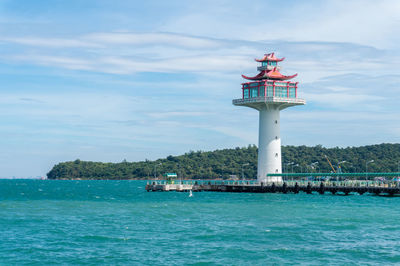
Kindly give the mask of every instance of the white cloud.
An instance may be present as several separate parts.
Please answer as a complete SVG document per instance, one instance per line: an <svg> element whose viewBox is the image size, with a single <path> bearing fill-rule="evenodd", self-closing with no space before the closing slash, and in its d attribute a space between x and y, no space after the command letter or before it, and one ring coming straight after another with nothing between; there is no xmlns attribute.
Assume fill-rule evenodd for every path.
<svg viewBox="0 0 400 266"><path fill-rule="evenodd" d="M80 40L76 39L58 38L48 38L32 37L26 36L28 37L0 37L0 42L11 43L23 45L42 47L59 48L79 48L86 47L97 48L101 47L100 45L92 42L87 42Z"/></svg>
<svg viewBox="0 0 400 266"><path fill-rule="evenodd" d="M342 92L338 93L325 93L321 92L319 93L303 93L303 97L308 100L307 101L320 104L324 106L330 106L342 108L348 108L352 106L361 104L370 106L375 105L379 106L382 105L382 101L385 100L385 97L372 95L362 94L346 93Z"/></svg>
<svg viewBox="0 0 400 266"><path fill-rule="evenodd" d="M76 57L55 56L53 55L41 55L26 54L22 55L12 55L5 57L8 59L16 62L20 62L33 64L37 65L52 66L68 69L87 70L93 70L93 63L89 60Z"/></svg>
<svg viewBox="0 0 400 266"><path fill-rule="evenodd" d="M188 117L203 116L209 114L205 112L200 112L182 111L175 111L173 112L166 112L158 113L160 112L154 113L149 113L148 115L151 117L159 119L164 119L172 117Z"/></svg>
<svg viewBox="0 0 400 266"><path fill-rule="evenodd" d="M342 1L332 0L320 2L295 1L277 4L271 1L256 1L250 8L247 4L245 11L241 2L231 3L223 8L215 9L210 4L211 11L200 8L190 10L184 15L172 20L161 27L162 30L179 32L186 34L193 32L206 36L230 38L254 41L273 40L336 42L347 42L370 45L377 47L396 47L399 40L398 34L392 34L398 31L400 24L398 17L400 10L400 3L394 0L388 1L358 0L352 1Z"/></svg>
<svg viewBox="0 0 400 266"><path fill-rule="evenodd" d="M388 52L364 46L339 43L293 42L268 42L264 44L256 42L243 42L213 39L172 34L168 33L150 34L116 33L100 33L80 36L71 39L35 38L33 42L31 37L21 38L3 37L3 41L7 40L6 45L12 46L16 40L21 44L26 44L13 52L5 54L0 57L4 61L77 70L83 70L101 73L120 74L133 74L143 72L165 72L202 74L221 76L234 72L239 78L241 73L248 73L255 72L256 65L251 59L261 55L271 47L281 48L277 51L283 56L287 55L288 59L282 63L284 73L299 73L298 79L302 82L313 82L326 76L351 73L396 74L398 62L400 57L395 54L388 56ZM35 46L34 53L29 47ZM315 50L310 48L319 47Z"/></svg>
<svg viewBox="0 0 400 266"><path fill-rule="evenodd" d="M213 127L213 131L214 130L223 134L227 136L231 136L239 139L243 142L247 144L252 143L256 143L258 140L258 136L256 131L243 128L244 127L239 127L236 125L232 125L228 126L219 126ZM257 116L257 113L253 115Z"/></svg>
<svg viewBox="0 0 400 266"><path fill-rule="evenodd" d="M195 49L203 48L207 49L221 47L223 42L206 38L194 37L185 35L181 35L170 33L131 33L127 32L123 33L119 32L115 32L113 33L98 33L87 35L82 38L92 42L104 44L111 44L134 45L158 45L163 46L167 45L179 47L192 48L197 48Z"/></svg>
<svg viewBox="0 0 400 266"><path fill-rule="evenodd" d="M236 70L244 65L250 65L244 56L225 56L205 55L194 58L189 57L181 58L160 59L156 61L132 58L108 56L91 57L71 56L71 57L48 55L27 55L14 55L6 56L5 58L13 61L39 65L49 66L69 69L84 70L115 74L132 74L140 72L208 72L224 70L225 71L232 71Z"/></svg>

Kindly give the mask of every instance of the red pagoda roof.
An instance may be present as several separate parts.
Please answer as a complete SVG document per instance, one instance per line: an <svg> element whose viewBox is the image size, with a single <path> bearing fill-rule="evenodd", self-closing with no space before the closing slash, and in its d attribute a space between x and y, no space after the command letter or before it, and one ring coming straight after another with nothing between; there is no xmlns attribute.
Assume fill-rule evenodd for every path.
<svg viewBox="0 0 400 266"><path fill-rule="evenodd" d="M250 80L256 80L269 79L282 80L286 80L291 79L297 76L297 74L296 74L289 76L282 75L277 69L276 67L271 70L264 70L262 71L257 75L253 77L248 77L244 75L241 76L244 78Z"/></svg>
<svg viewBox="0 0 400 266"><path fill-rule="evenodd" d="M286 58L279 58L275 57L274 53L268 53L270 54L265 54L263 58L261 59L255 59L255 61L259 62L272 61L279 62L284 60Z"/></svg>

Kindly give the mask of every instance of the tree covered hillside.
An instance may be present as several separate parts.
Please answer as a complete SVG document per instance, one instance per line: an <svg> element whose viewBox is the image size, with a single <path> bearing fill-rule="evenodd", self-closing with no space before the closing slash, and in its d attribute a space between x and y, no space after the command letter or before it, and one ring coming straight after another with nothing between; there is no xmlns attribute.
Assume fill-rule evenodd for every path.
<svg viewBox="0 0 400 266"><path fill-rule="evenodd" d="M55 165L47 175L49 179L146 179L153 178L155 174L159 177L166 172L175 172L183 178L192 179L203 179L226 178L235 175L240 178L243 170L244 178L249 179L256 178L257 166L257 147L252 144L247 147L231 149L227 149L205 152L200 151L187 153L179 156L171 156L153 161L110 163L94 162L77 160L68 162L63 162ZM400 144L380 144L360 147L334 148L325 148L319 145L314 147L298 146L282 146L282 163L284 172L328 172L332 171L325 157L327 156L336 169L339 162L347 161L341 164L342 172L365 172L365 162L374 159L373 163L368 164L368 172L393 172L398 171L400 159ZM313 163L314 167L309 166Z"/></svg>

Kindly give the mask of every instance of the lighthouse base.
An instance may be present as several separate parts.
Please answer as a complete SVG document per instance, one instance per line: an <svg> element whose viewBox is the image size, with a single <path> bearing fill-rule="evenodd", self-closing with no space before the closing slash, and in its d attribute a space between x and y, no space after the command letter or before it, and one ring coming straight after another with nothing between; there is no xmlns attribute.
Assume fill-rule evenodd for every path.
<svg viewBox="0 0 400 266"><path fill-rule="evenodd" d="M265 178L258 178L257 181L264 184L273 183L282 183L283 181L282 177L275 177L277 176L269 177L269 176Z"/></svg>

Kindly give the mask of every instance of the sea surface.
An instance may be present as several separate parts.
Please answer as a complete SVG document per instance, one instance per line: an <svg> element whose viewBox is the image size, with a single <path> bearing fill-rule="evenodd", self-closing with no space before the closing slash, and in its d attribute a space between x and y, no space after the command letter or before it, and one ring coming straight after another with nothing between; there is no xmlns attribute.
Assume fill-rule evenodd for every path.
<svg viewBox="0 0 400 266"><path fill-rule="evenodd" d="M0 265L220 265L306 264L310 265L333 264L381 265L400 264L400 198L365 195L335 196L331 195L283 194L261 194L202 192L194 192L192 197L188 197L188 193L170 192L145 192L145 181L71 181L39 180L0 180Z"/></svg>

